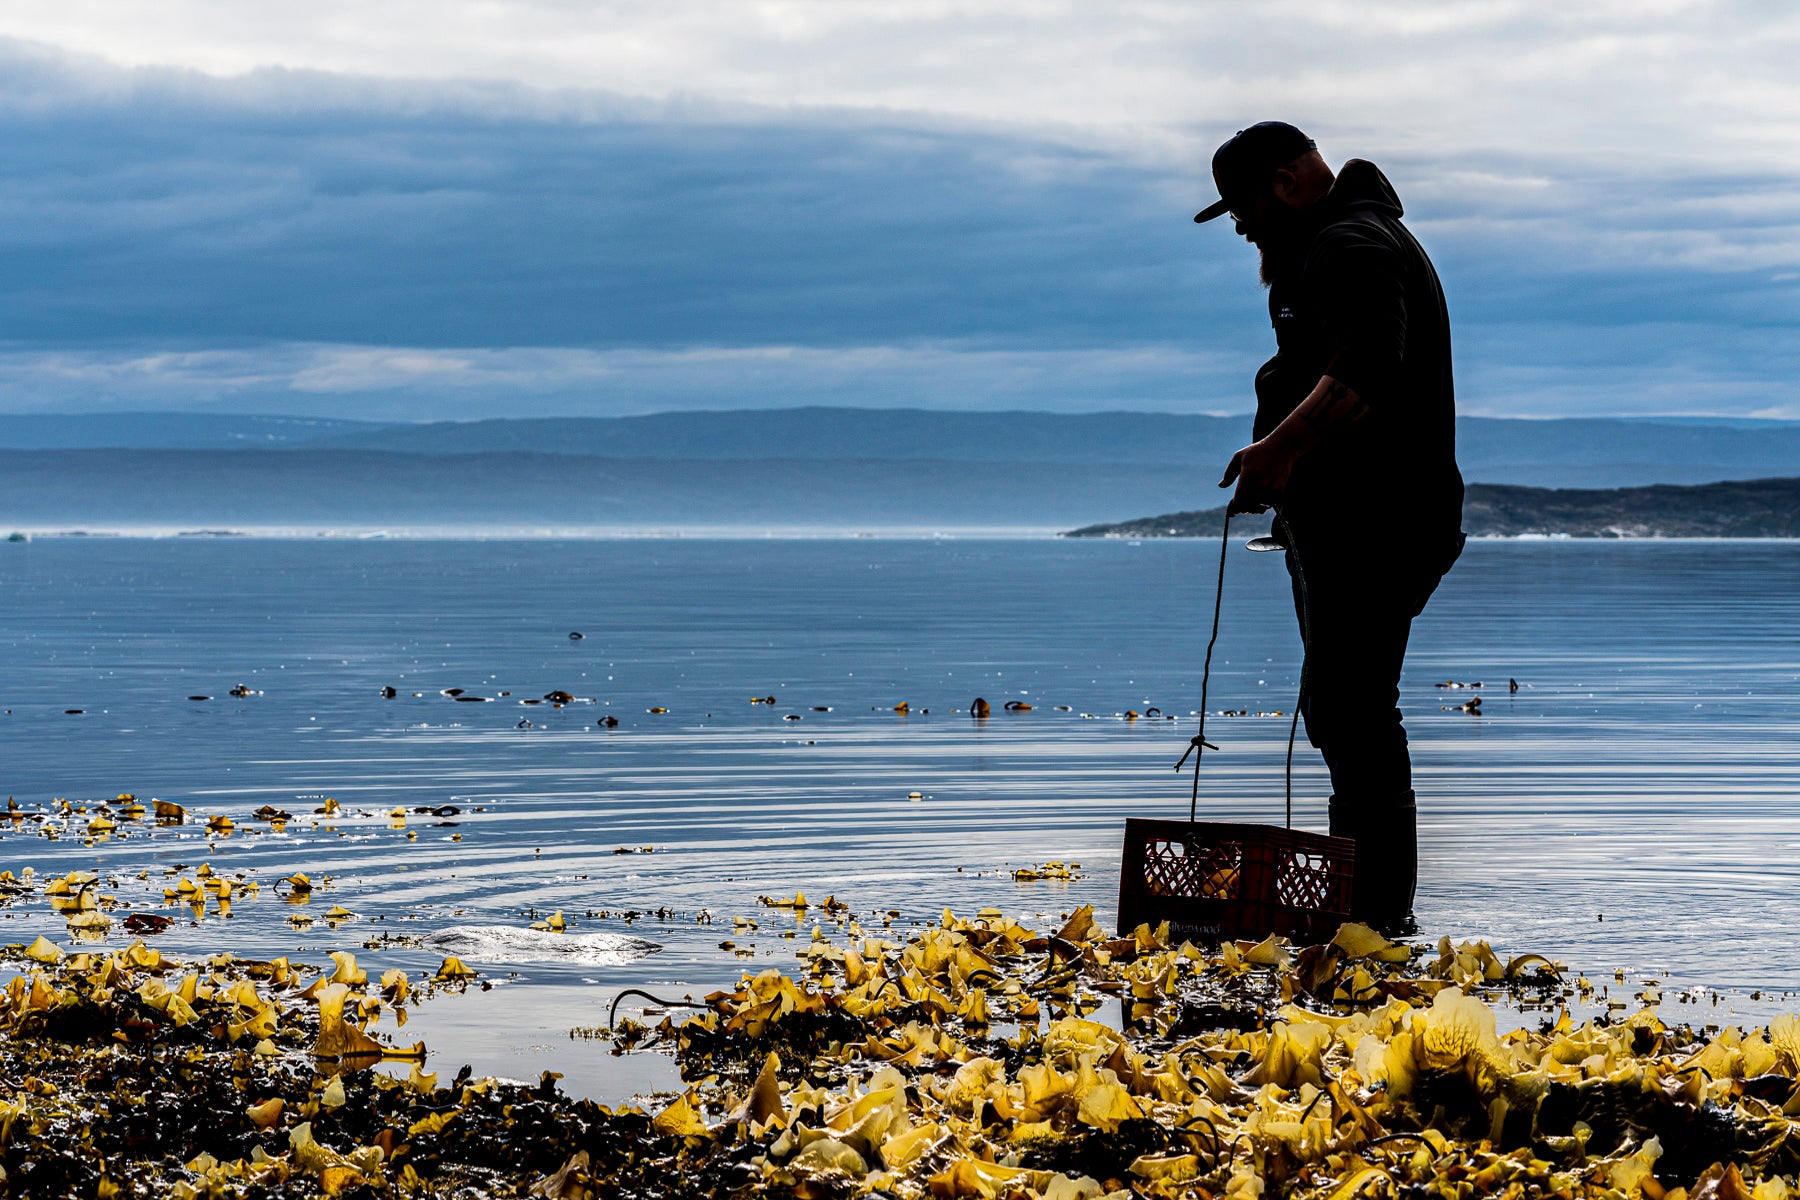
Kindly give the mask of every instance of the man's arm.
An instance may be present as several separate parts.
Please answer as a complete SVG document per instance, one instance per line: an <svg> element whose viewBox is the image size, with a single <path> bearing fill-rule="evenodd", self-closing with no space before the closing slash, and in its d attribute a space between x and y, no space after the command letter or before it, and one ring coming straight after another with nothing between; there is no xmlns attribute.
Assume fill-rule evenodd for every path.
<svg viewBox="0 0 1800 1200"><path fill-rule="evenodd" d="M1227 487L1236 479L1238 486L1228 507L1231 513L1253 512L1283 500L1294 465L1305 455L1340 430L1356 423L1369 411L1368 402L1350 385L1326 374L1303 401L1265 437L1235 452L1218 486Z"/></svg>
<svg viewBox="0 0 1800 1200"><path fill-rule="evenodd" d="M1401 267L1392 246L1354 229L1342 229L1325 238L1312 249L1306 270L1306 288L1315 303L1333 352L1322 377L1303 401L1266 436L1236 452L1219 486L1239 482L1229 508L1233 513L1253 511L1282 501L1294 466L1310 451L1336 437L1371 411L1371 397L1379 404L1391 393L1404 357L1408 323Z"/></svg>

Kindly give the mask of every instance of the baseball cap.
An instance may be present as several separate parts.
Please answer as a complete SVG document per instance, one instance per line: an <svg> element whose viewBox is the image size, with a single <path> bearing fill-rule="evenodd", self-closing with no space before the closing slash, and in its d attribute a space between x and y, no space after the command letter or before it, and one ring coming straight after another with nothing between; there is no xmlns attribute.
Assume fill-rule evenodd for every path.
<svg viewBox="0 0 1800 1200"><path fill-rule="evenodd" d="M1222 198L1195 215L1195 222L1210 221L1230 211L1236 204L1246 201L1279 169L1315 148L1316 143L1295 126L1280 121L1263 121L1241 130L1219 147L1212 159L1213 175Z"/></svg>

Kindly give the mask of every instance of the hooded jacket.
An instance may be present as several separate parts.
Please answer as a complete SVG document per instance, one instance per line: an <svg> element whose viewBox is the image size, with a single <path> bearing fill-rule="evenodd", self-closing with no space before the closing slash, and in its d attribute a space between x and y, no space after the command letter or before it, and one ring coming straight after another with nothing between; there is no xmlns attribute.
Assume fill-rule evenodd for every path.
<svg viewBox="0 0 1800 1200"><path fill-rule="evenodd" d="M1391 184L1373 163L1350 159L1314 210L1310 240L1271 281L1269 303L1278 351L1258 372L1255 438L1263 438L1328 374L1355 389L1368 402L1369 412L1357 423L1339 430L1295 466L1283 512L1291 525L1340 538L1366 532L1385 515L1426 535L1458 536L1464 487L1455 459L1454 393L1449 322L1443 291L1429 257L1400 221L1404 209Z"/></svg>

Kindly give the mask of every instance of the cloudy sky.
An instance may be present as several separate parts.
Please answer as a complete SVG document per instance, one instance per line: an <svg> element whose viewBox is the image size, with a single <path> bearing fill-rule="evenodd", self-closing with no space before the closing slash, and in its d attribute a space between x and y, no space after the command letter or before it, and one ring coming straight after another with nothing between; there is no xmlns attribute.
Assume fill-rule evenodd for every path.
<svg viewBox="0 0 1800 1200"><path fill-rule="evenodd" d="M1193 226L1212 146L1242 124L1275 115L1306 127L1330 160L1373 158L1394 180L1451 296L1464 411L1500 415L1709 414L1800 417L1800 86L1800 13L1789 3L1610 0L1115 0L1076 4L1042 0L309 0L6 0L0 32L0 411L222 410L419 419L809 403L1245 412L1249 374L1271 347L1252 252L1220 225Z"/></svg>

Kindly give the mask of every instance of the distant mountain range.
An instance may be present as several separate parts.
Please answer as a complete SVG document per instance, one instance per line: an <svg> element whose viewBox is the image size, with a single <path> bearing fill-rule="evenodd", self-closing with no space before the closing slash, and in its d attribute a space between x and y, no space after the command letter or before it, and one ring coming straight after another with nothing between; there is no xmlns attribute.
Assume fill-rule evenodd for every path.
<svg viewBox="0 0 1800 1200"><path fill-rule="evenodd" d="M1800 477L1681 486L1668 485L1614 489L1551 489L1504 485L1470 484L1465 498L1463 529L1471 536L1555 536L1585 538L1800 538ZM1070 537L1218 537L1224 513L1222 506L1207 510L1166 514L1118 523L1086 526L1066 533Z"/></svg>
<svg viewBox="0 0 1800 1200"><path fill-rule="evenodd" d="M1058 528L1215 504L1217 472L1248 434L1249 417L1126 413L1080 414L833 408L794 408L634 416L389 424L290 417L164 413L0 416L0 522L22 527L168 525L466 525L618 527L742 524L827 527ZM1547 421L1464 418L1458 425L1464 475L1476 483L1589 488L1747 480L1800 474L1800 423L1592 419Z"/></svg>
<svg viewBox="0 0 1800 1200"><path fill-rule="evenodd" d="M0 452L0 525L30 528L178 526L357 527L497 526L515 529L650 528L739 525L823 528L989 528L1054 530L1098 516L1121 519L1161 503L1195 504L1214 494L1209 473L1186 467L945 462L938 460L734 460L620 459L537 453L427 455L355 450L319 451L44 450Z"/></svg>
<svg viewBox="0 0 1800 1200"><path fill-rule="evenodd" d="M158 413L0 415L0 449L181 449L360 450L410 454L457 455L515 452L649 460L877 460L1191 466L1204 472L1224 462L1248 435L1249 417L1128 412L1070 414L813 407L709 412L674 412L615 418L539 418L405 424L383 424L296 417ZM1459 456L1469 480L1542 486L1629 486L1769 477L1800 471L1800 422L1606 419L1534 420L1465 417L1459 421Z"/></svg>
<svg viewBox="0 0 1800 1200"><path fill-rule="evenodd" d="M385 424L307 417L157 412L118 412L69 414L0 414L0 449L86 449L109 448L146 449L226 449L287 448L360 431L375 432L389 427Z"/></svg>

